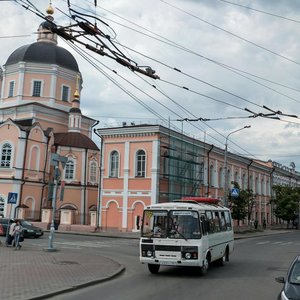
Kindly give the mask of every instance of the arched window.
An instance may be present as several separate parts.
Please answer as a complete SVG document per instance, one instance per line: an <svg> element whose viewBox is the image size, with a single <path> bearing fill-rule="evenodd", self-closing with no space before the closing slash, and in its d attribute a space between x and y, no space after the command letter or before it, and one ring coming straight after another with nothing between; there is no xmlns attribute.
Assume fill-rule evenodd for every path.
<svg viewBox="0 0 300 300"><path fill-rule="evenodd" d="M74 171L75 167L74 162L72 159L68 159L68 160L65 166L65 179L68 180L73 180L74 178Z"/></svg>
<svg viewBox="0 0 300 300"><path fill-rule="evenodd" d="M238 173L237 170L234 174L234 182L238 183Z"/></svg>
<svg viewBox="0 0 300 300"><path fill-rule="evenodd" d="M209 168L209 186L213 187L214 185L214 166L212 163Z"/></svg>
<svg viewBox="0 0 300 300"><path fill-rule="evenodd" d="M259 180L257 176L255 179L255 193L260 194L259 185Z"/></svg>
<svg viewBox="0 0 300 300"><path fill-rule="evenodd" d="M119 155L117 151L112 151L110 155L110 169L109 167L110 172L109 176L112 177L118 177L119 173Z"/></svg>
<svg viewBox="0 0 300 300"><path fill-rule="evenodd" d="M223 169L224 168L220 167L218 177L219 188L224 188L224 178Z"/></svg>
<svg viewBox="0 0 300 300"><path fill-rule="evenodd" d="M90 168L90 182L95 183L97 180L97 163L93 161L92 163L91 161Z"/></svg>
<svg viewBox="0 0 300 300"><path fill-rule="evenodd" d="M242 190L246 190L246 176L244 173L242 176L242 185L241 183Z"/></svg>
<svg viewBox="0 0 300 300"><path fill-rule="evenodd" d="M4 217L4 212L5 200L3 196L0 196L0 217Z"/></svg>
<svg viewBox="0 0 300 300"><path fill-rule="evenodd" d="M5 143L2 147L1 152L1 167L8 168L10 168L11 164L12 156L12 147L9 143Z"/></svg>
<svg viewBox="0 0 300 300"><path fill-rule="evenodd" d="M136 176L139 177L145 177L146 173L146 155L144 150L138 150L136 154Z"/></svg>

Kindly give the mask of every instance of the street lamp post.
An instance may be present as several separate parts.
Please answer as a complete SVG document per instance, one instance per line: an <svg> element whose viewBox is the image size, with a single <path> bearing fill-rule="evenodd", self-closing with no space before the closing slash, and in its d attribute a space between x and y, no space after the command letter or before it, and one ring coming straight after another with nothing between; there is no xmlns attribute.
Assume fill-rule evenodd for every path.
<svg viewBox="0 0 300 300"><path fill-rule="evenodd" d="M244 127L229 133L226 138L225 146L224 163L224 206L227 207L228 207L228 180L227 163L227 156L228 140L229 136L235 133L244 129L249 128L252 126L250 125L246 125L248 126L244 126Z"/></svg>

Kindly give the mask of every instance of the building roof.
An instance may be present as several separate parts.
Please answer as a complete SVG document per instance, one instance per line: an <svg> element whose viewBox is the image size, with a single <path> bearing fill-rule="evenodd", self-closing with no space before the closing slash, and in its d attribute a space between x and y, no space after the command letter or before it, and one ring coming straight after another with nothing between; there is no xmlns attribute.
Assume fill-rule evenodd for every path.
<svg viewBox="0 0 300 300"><path fill-rule="evenodd" d="M6 66L18 63L22 61L26 62L30 62L48 64L54 64L65 68L74 71L79 72L78 64L72 54L67 50L53 43L47 42L43 42L39 41L34 43L22 46L15 50L8 58L5 64Z"/></svg>
<svg viewBox="0 0 300 300"><path fill-rule="evenodd" d="M55 145L72 147L88 149L95 150L100 150L97 146L90 138L85 135L81 133L75 132L67 132L65 133L55 133L54 135Z"/></svg>

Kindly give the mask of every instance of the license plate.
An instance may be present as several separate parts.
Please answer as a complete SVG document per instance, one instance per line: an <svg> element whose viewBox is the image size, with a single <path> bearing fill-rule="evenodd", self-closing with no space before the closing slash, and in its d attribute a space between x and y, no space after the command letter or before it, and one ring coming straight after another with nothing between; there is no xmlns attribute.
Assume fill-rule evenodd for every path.
<svg viewBox="0 0 300 300"><path fill-rule="evenodd" d="M160 261L158 262L162 265L177 265L177 261Z"/></svg>

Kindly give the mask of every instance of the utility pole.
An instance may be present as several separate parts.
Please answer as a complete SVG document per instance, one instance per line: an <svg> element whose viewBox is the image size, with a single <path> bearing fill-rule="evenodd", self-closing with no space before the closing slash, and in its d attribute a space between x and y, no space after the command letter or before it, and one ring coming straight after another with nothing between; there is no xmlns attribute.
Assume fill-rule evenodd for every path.
<svg viewBox="0 0 300 300"><path fill-rule="evenodd" d="M56 197L58 182L60 178L59 163L60 161L61 163L63 168L64 168L67 161L66 157L59 156L58 154L54 153L52 153L51 158L51 163L54 167L54 183L52 199L52 218L50 228L50 230L48 248L43 249L49 252L53 252L57 251L57 249L53 247L54 234L55 230L55 222L56 202Z"/></svg>
<svg viewBox="0 0 300 300"><path fill-rule="evenodd" d="M226 138L225 146L224 161L224 200L223 198L224 206L227 207L228 207L228 180L227 163L227 153L228 143L228 139L230 135L247 128L249 128L252 126L250 125L246 125L248 126L244 126L244 127L229 133Z"/></svg>

